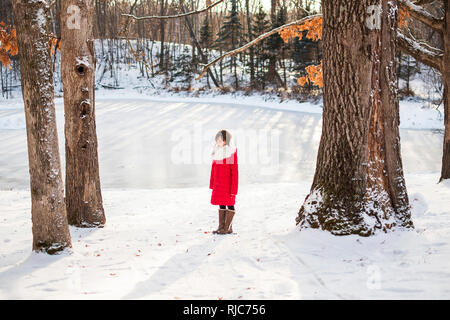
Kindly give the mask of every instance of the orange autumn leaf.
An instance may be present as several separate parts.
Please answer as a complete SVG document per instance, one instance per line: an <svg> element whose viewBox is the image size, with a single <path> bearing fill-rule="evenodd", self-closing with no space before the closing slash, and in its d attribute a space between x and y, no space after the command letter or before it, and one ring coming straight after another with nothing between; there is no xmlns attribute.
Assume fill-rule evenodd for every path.
<svg viewBox="0 0 450 320"><path fill-rule="evenodd" d="M297 37L301 40L303 36L303 32L307 30L306 38L316 41L320 40L322 37L322 28L323 18L319 16L320 17L315 17L307 20L297 25L293 25L283 29L279 33L280 37L282 38L284 42L288 42L291 39Z"/></svg>
<svg viewBox="0 0 450 320"><path fill-rule="evenodd" d="M321 88L323 87L323 66L322 62L318 65L310 65L305 68L307 75L303 76L298 79L297 78L297 82L300 86L304 86L308 83L311 83Z"/></svg>
<svg viewBox="0 0 450 320"><path fill-rule="evenodd" d="M10 51L11 47L11 43L7 42L9 43L6 43L4 44L2 49L7 52Z"/></svg>
<svg viewBox="0 0 450 320"><path fill-rule="evenodd" d="M305 69L308 74L309 79L313 84L318 86L319 88L323 87L323 69L322 71L323 66L322 62L318 65L311 65L306 67Z"/></svg>
<svg viewBox="0 0 450 320"><path fill-rule="evenodd" d="M0 24L0 60L1 64L5 67L9 66L11 70L11 56L15 56L18 52L18 48L16 32L15 28L8 26L2 21Z"/></svg>
<svg viewBox="0 0 450 320"><path fill-rule="evenodd" d="M297 25L293 25L285 28L278 32L280 36L284 42L288 42L290 39L298 37L300 41L303 37L303 32L307 30L306 38L316 41L321 40L322 36L322 32L323 18L319 16L307 20ZM398 13L398 26L401 27L406 26L408 22L407 20L410 16L410 12L406 9L401 6Z"/></svg>
<svg viewBox="0 0 450 320"><path fill-rule="evenodd" d="M0 62L1 62L4 67L5 65L5 67L10 65L11 61L11 60L8 54L4 53L5 52L0 51Z"/></svg>
<svg viewBox="0 0 450 320"><path fill-rule="evenodd" d="M52 57L59 49L60 51L61 45L61 41L57 41L59 40L55 37L51 37L49 41L49 45L51 49L51 53Z"/></svg>
<svg viewBox="0 0 450 320"><path fill-rule="evenodd" d="M410 15L410 14L409 10L406 9L402 7L401 6L398 12L398 27L403 27L407 26L408 22L407 18L408 19Z"/></svg>
<svg viewBox="0 0 450 320"><path fill-rule="evenodd" d="M298 78L297 81L298 84L303 87L308 81L307 77L305 76Z"/></svg>
<svg viewBox="0 0 450 320"><path fill-rule="evenodd" d="M5 67L11 68L10 64L12 64L11 57L18 55L19 49L17 39L17 31L15 27L6 25L3 21L0 24L0 63ZM49 40L50 51L51 55L55 54L57 50L60 50L61 46L61 42L55 37L51 36Z"/></svg>
<svg viewBox="0 0 450 320"><path fill-rule="evenodd" d="M14 39L14 41L11 41L10 53L12 57L18 54L18 46L16 30L15 27L13 30L12 28L10 35L11 39Z"/></svg>

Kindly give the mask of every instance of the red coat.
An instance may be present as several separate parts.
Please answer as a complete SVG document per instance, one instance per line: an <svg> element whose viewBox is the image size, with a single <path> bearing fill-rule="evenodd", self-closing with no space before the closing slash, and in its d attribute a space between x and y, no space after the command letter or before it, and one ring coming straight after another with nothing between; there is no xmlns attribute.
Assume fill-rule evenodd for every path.
<svg viewBox="0 0 450 320"><path fill-rule="evenodd" d="M238 173L237 148L231 155L226 158L213 160L210 179L210 189L212 189L211 204L216 205L235 205L235 197L238 191Z"/></svg>

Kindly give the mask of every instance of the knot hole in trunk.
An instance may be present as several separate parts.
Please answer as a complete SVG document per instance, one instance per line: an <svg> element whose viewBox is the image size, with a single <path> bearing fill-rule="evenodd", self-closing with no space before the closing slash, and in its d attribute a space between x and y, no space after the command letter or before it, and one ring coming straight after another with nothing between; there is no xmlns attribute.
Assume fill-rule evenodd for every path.
<svg viewBox="0 0 450 320"><path fill-rule="evenodd" d="M80 114L80 118L83 119L87 116L89 115L91 106L90 102L87 100L83 100L80 104L81 110Z"/></svg>
<svg viewBox="0 0 450 320"><path fill-rule="evenodd" d="M85 72L85 67L82 65L77 65L75 69L78 75L83 76L84 76Z"/></svg>

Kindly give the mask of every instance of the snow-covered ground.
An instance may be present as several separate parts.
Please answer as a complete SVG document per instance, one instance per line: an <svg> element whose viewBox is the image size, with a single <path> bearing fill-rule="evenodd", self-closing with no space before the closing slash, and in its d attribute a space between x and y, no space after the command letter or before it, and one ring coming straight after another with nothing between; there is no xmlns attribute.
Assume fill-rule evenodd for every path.
<svg viewBox="0 0 450 320"><path fill-rule="evenodd" d="M105 298L122 299L354 299L450 299L450 214L448 203L450 195L450 183L436 184L437 174L415 174L406 176L413 209L414 231L383 234L368 238L353 236L338 237L319 230L296 231L294 220L298 209L309 188L309 181L300 183L250 184L241 186L234 225L235 234L223 236L209 233L217 224L216 210L208 204L210 195L208 188L124 189L104 189L103 194L108 220L105 228L96 230L71 228L73 252L54 256L31 253L31 229L29 192L25 190L0 191L0 299L101 299Z"/></svg>
<svg viewBox="0 0 450 320"><path fill-rule="evenodd" d="M450 299L450 182L437 184L442 151L442 120L432 109L422 109L419 102L401 103L401 135L403 159L415 230L378 235L367 239L355 236L338 237L316 230L297 231L294 219L311 185L321 128L321 104L289 102L285 104L256 97L216 97L187 98L179 96L151 97L126 92L110 94L104 91L97 94L97 122L100 168L107 221L105 228L95 230L71 228L73 251L54 256L31 253L31 227L25 125L21 100L0 104L0 260L0 299L28 298L45 299L77 298L186 299L417 299ZM236 234L223 236L209 233L217 227L217 210L209 204L210 192L208 188L210 164L208 156L215 131L228 128L237 139L240 165L240 183L234 227ZM61 156L64 161L63 114L61 99L57 99L57 115Z"/></svg>

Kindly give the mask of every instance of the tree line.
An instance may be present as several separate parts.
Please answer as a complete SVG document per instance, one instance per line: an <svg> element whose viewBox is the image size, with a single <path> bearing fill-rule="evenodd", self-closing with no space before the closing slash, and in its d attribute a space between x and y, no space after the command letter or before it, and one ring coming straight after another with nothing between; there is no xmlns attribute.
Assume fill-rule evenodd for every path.
<svg viewBox="0 0 450 320"><path fill-rule="evenodd" d="M205 6L205 1L182 1L156 0L122 1L94 0L94 10L93 27L94 37L100 44L97 54L102 63L106 64L105 72L109 72L112 78L116 77L115 72L118 65L124 62L130 53L140 72L140 76L150 78L162 74L167 76L168 83L181 70L182 75L193 79L201 71L202 65L213 58L241 45L264 33L289 21L299 19L320 10L317 0L273 1L270 9L263 8L261 0L236 0L224 1L207 11L177 19L131 19L123 14L143 17L153 15L168 16L201 9ZM321 92L314 86L298 87L294 79L305 74L305 67L319 62L321 58L320 42L306 39L284 43L277 33L251 49L247 54L243 53L219 64L207 76L207 88L242 90L264 90L268 87L299 90L305 93L316 94ZM56 39L61 40L60 20L62 1L58 0L50 4L50 31ZM0 15L7 25L13 25L11 0L4 0L0 8ZM13 57L13 72L7 75L19 81L17 58ZM190 46L189 52L184 52L173 44L185 44ZM154 51L157 41L159 53ZM120 78L113 86L119 87ZM225 76L232 74L231 79Z"/></svg>
<svg viewBox="0 0 450 320"><path fill-rule="evenodd" d="M137 17L147 17L152 15L167 16L179 14L183 11L199 10L204 5L203 1L136 0L128 1L94 0L93 36L100 44L100 51L96 52L103 74L108 73L114 81L105 87L120 88L118 66L122 63L137 64L141 76L151 80L155 75L162 74L166 76L166 86L170 88L170 82L177 76L183 76L189 84L201 70L202 65L213 58L252 40L259 35L287 23L321 11L320 0L299 0L271 1L270 8L263 8L260 0L236 0L224 1L201 14L178 19L128 19L123 14L128 14ZM244 90L289 89L295 93L300 92L303 96L320 95L322 90L308 82L299 86L294 80L307 75L307 68L318 64L322 57L322 48L321 41L314 41L305 37L300 40L296 37L289 42L283 42L279 35L275 34L228 61L221 62L207 74L207 89L214 87L223 90ZM397 50L398 67L399 77L405 80L405 88L401 88L400 96L409 96L414 94L410 88L410 79L420 70L417 61ZM1 69L2 96L8 97L11 90L17 89L20 79L18 58L12 56L11 70ZM426 28L420 21L412 20L407 27L419 38L431 42L433 47L443 47L436 30ZM61 0L51 1L50 7L51 31L57 41L61 39L60 20ZM4 0L0 5L0 20L7 25L13 25L11 0ZM430 7L434 14L439 14L440 6L435 2ZM188 44L191 50L179 46L174 44ZM156 53L155 42L161 43ZM60 74L54 80L59 85ZM224 78L224 74L234 76Z"/></svg>

